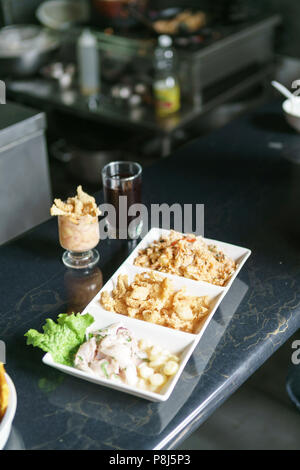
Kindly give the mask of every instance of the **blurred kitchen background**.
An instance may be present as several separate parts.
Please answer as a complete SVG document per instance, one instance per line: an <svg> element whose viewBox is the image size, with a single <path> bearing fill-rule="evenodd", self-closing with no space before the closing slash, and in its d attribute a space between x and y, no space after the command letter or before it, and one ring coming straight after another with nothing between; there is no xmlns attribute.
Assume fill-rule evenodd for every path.
<svg viewBox="0 0 300 470"><path fill-rule="evenodd" d="M206 0L56 0L52 1L32 0L0 0L0 8L2 28L0 34L0 79L5 80L8 100L45 113L40 128L47 140L46 158L50 169L50 182L46 183L55 195L65 198L79 181L91 192L100 188L100 169L109 160L124 159L138 160L145 166L168 155L185 143L218 127L273 95L269 80L276 78L290 86L291 80L298 78L298 36L297 20L300 4L291 0L217 0L213 2ZM161 35L171 37L171 43L157 40Z"/></svg>
<svg viewBox="0 0 300 470"><path fill-rule="evenodd" d="M6 84L7 100L41 112L38 128L45 135L47 146L43 151L50 170L50 183L45 172L38 175L44 187L60 198L67 196L80 181L89 192L100 189L100 169L108 161L119 159L138 160L145 166L168 155L191 140L225 124L239 114L275 96L269 82L275 78L290 86L291 80L298 78L298 36L297 20L300 4L291 0L217 0L213 2L206 0L58 0L52 1L30 0L0 0L0 8L2 27L0 34L0 77ZM11 121L4 126L15 124Z"/></svg>
<svg viewBox="0 0 300 470"><path fill-rule="evenodd" d="M292 0L214 0L98 0L0 0L0 79L5 83L7 105L0 107L0 215L2 222L0 229L0 243L4 243L50 217L49 209L53 196L64 199L72 194L79 183L90 193L101 189L101 168L112 160L137 160L145 167L171 154L183 145L222 126L243 113L270 100L283 98L271 85L271 80L276 79L290 88L292 81L300 78L300 52L298 44L300 4Z"/></svg>

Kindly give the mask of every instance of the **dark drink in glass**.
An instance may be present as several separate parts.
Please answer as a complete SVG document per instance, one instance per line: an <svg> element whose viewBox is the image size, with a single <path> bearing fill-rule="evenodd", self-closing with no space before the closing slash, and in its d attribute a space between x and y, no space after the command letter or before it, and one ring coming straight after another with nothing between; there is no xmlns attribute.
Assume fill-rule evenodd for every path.
<svg viewBox="0 0 300 470"><path fill-rule="evenodd" d="M107 164L102 171L102 178L105 203L113 206L115 212L108 211L107 219L109 232L119 238L126 238L135 239L140 235L142 228L142 220L136 215L128 215L129 208L133 205L137 204L141 204L142 168L137 162L126 162L118 161Z"/></svg>

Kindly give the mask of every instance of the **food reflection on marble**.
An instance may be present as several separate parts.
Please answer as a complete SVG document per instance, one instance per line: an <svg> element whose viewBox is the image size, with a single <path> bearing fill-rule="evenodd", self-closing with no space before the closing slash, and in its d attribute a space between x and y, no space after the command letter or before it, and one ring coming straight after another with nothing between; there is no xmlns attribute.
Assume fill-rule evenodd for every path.
<svg viewBox="0 0 300 470"><path fill-rule="evenodd" d="M90 269L82 270L78 270L68 269L64 276L64 284L67 301L67 313L71 314L74 312L82 312L89 303L101 289L103 284L103 277L102 272L97 266Z"/></svg>

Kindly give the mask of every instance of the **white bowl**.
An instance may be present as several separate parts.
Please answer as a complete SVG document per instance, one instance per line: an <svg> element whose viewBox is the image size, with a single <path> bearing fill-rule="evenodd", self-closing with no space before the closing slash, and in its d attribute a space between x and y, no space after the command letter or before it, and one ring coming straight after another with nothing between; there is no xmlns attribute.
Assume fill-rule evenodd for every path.
<svg viewBox="0 0 300 470"><path fill-rule="evenodd" d="M17 396L14 384L10 378L6 373L5 375L9 389L9 401L7 409L3 418L0 424L0 451L4 448L10 434L12 423L15 415L17 404Z"/></svg>
<svg viewBox="0 0 300 470"><path fill-rule="evenodd" d="M87 21L89 17L89 10L87 4L84 2L76 0L49 0L41 4L36 11L36 15L39 21L45 26L51 29L58 30L64 30L75 24Z"/></svg>
<svg viewBox="0 0 300 470"><path fill-rule="evenodd" d="M296 97L294 107L290 99L285 100L282 105L283 110L287 121L290 125L292 127L298 132L300 132L300 97Z"/></svg>

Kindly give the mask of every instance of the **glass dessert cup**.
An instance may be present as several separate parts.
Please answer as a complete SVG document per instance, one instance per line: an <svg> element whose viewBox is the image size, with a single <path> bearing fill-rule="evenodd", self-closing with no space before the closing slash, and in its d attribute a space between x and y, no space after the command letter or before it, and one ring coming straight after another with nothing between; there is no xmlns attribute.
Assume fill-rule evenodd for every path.
<svg viewBox="0 0 300 470"><path fill-rule="evenodd" d="M99 254L95 247L99 244L100 237L98 217L82 216L76 221L69 216L61 215L58 219L59 237L60 245L66 250L63 254L62 258L63 262L67 267L75 269L83 269L90 268L97 264L99 260Z"/></svg>

